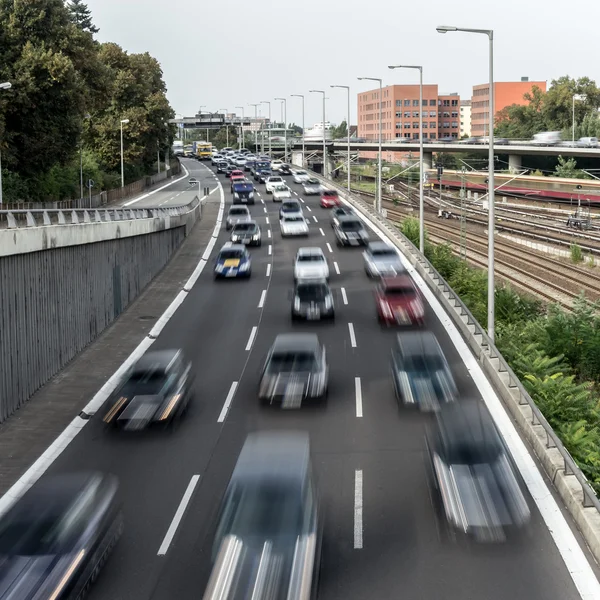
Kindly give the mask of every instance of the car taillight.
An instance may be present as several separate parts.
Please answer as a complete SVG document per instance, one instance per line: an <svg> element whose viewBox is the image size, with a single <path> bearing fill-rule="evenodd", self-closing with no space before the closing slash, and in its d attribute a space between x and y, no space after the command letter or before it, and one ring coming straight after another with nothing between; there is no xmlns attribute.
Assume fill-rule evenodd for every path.
<svg viewBox="0 0 600 600"><path fill-rule="evenodd" d="M380 306L383 313L385 317L390 317L392 316L392 312L388 302L383 299L380 299Z"/></svg>

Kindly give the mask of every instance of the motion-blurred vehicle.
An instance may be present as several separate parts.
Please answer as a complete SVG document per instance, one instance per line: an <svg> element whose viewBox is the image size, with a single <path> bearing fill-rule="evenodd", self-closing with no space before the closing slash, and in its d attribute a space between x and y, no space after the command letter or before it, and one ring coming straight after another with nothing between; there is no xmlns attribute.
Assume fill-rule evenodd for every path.
<svg viewBox="0 0 600 600"><path fill-rule="evenodd" d="M211 158L211 164L214 166L220 161L222 160L222 156L221 154L217 152L213 152Z"/></svg>
<svg viewBox="0 0 600 600"><path fill-rule="evenodd" d="M284 215L280 217L280 229L282 237L309 236L309 228L305 218L302 214L292 214L290 215Z"/></svg>
<svg viewBox="0 0 600 600"><path fill-rule="evenodd" d="M335 320L335 312L332 293L326 280L322 279L320 280L302 280L296 283L293 296L291 316L293 320L303 319L308 320L320 320L322 319Z"/></svg>
<svg viewBox="0 0 600 600"><path fill-rule="evenodd" d="M294 183L299 184L303 183L309 179L310 177L306 170L296 170L293 176L293 179Z"/></svg>
<svg viewBox="0 0 600 600"><path fill-rule="evenodd" d="M228 170L229 164L227 161L220 159L220 160L216 162L217 172L219 174L224 173Z"/></svg>
<svg viewBox="0 0 600 600"><path fill-rule="evenodd" d="M190 362L183 355L182 351L177 349L168 349L148 352L137 361L125 375L122 381L108 399L107 403L110 407L105 414L103 420L106 424L128 430L140 430L155 425L168 425L185 413L193 393L193 380Z"/></svg>
<svg viewBox="0 0 600 600"><path fill-rule="evenodd" d="M251 169L251 174L257 181L257 175L259 171L269 171L270 175L270 161L260 160L262 159L257 159L254 165Z"/></svg>
<svg viewBox="0 0 600 600"><path fill-rule="evenodd" d="M225 176L229 178L230 178L233 172L238 170L236 166L229 163L226 169L225 170Z"/></svg>
<svg viewBox="0 0 600 600"><path fill-rule="evenodd" d="M287 176L292 174L291 168L289 164L286 163L282 163L278 170L279 174Z"/></svg>
<svg viewBox="0 0 600 600"><path fill-rule="evenodd" d="M247 179L243 175L235 174L237 175L232 175L230 178L230 191L233 195L234 191L234 186L235 184L246 183Z"/></svg>
<svg viewBox="0 0 600 600"><path fill-rule="evenodd" d="M245 164L244 167L244 171L247 172L252 172L252 170L256 163L255 160L251 160L247 159Z"/></svg>
<svg viewBox="0 0 600 600"><path fill-rule="evenodd" d="M242 169L244 168L246 164L246 159L242 156L244 155L239 155L241 156L236 157L234 162L235 162L236 167Z"/></svg>
<svg viewBox="0 0 600 600"><path fill-rule="evenodd" d="M305 600L316 597L319 571L321 536L322 529L319 498L311 464L308 434L299 432L263 431L249 434L244 444L222 502L213 547L213 569L202 600L236 600L241 598L267 600Z"/></svg>
<svg viewBox="0 0 600 600"><path fill-rule="evenodd" d="M323 208L333 208L339 206L341 204L338 192L335 190L330 190L326 189L321 192L320 206Z"/></svg>
<svg viewBox="0 0 600 600"><path fill-rule="evenodd" d="M375 241L369 243L366 250L363 253L366 274L370 277L394 276L406 272L396 248L382 241Z"/></svg>
<svg viewBox="0 0 600 600"><path fill-rule="evenodd" d="M272 404L281 402L283 408L299 408L305 399L314 399L323 398L327 395L328 381L328 367L325 347L321 345L316 334L281 334L277 336L268 354L262 373L259 389L259 400Z"/></svg>
<svg viewBox="0 0 600 600"><path fill-rule="evenodd" d="M296 255L294 267L294 279L296 282L304 279L329 279L329 269L327 261L321 248L317 247L303 247L298 250Z"/></svg>
<svg viewBox="0 0 600 600"><path fill-rule="evenodd" d="M271 163L270 167L273 172L278 172L283 163L284 162L278 159L274 159L276 160L272 160Z"/></svg>
<svg viewBox="0 0 600 600"><path fill-rule="evenodd" d="M330 223L333 228L339 223L339 217L350 215L356 215L353 209L349 207L345 206L340 206L332 209Z"/></svg>
<svg viewBox="0 0 600 600"><path fill-rule="evenodd" d="M270 169L262 169L256 173L255 179L260 183L265 183L266 185L267 180L271 178L272 177L272 173Z"/></svg>
<svg viewBox="0 0 600 600"><path fill-rule="evenodd" d="M245 206L230 206L226 220L226 230L229 231L236 224L242 222L246 222L251 220L249 209Z"/></svg>
<svg viewBox="0 0 600 600"><path fill-rule="evenodd" d="M283 202L279 210L279 215L280 219L283 217L296 215L297 216L303 216L303 212L302 207L299 201L294 199L289 199Z"/></svg>
<svg viewBox="0 0 600 600"><path fill-rule="evenodd" d="M273 188L272 193L272 197L274 202L280 202L287 199L291 199L292 195L291 191L287 185L283 184L282 185L278 185Z"/></svg>
<svg viewBox="0 0 600 600"><path fill-rule="evenodd" d="M367 245L369 241L369 235L362 221L356 215L338 216L338 223L334 225L333 229L336 237L336 242L338 246L350 246Z"/></svg>
<svg viewBox="0 0 600 600"><path fill-rule="evenodd" d="M436 411L444 403L454 401L457 396L457 388L451 370L440 346L434 334L429 331L410 331L398 335L393 349L391 362L392 376L396 397L399 403L406 405L416 405L421 411Z"/></svg>
<svg viewBox="0 0 600 600"><path fill-rule="evenodd" d="M320 195L322 188L321 184L319 180L315 178L308 178L303 184L303 191L305 195Z"/></svg>
<svg viewBox="0 0 600 600"><path fill-rule="evenodd" d="M285 185L283 178L277 175L271 176L267 178L265 182L266 186L266 193L268 194L272 193L274 189L278 186Z"/></svg>
<svg viewBox="0 0 600 600"><path fill-rule="evenodd" d="M578 147L591 148L597 148L599 145L599 141L597 137L582 137L577 140L576 144Z"/></svg>
<svg viewBox="0 0 600 600"><path fill-rule="evenodd" d="M233 200L233 204L255 204L254 193L254 188L253 184L244 179L242 180L232 179L233 183L232 186Z"/></svg>
<svg viewBox="0 0 600 600"><path fill-rule="evenodd" d="M80 598L96 579L122 533L123 522L117 477L93 472L44 476L21 497L0 519L0 597L7 600L61 600Z"/></svg>
<svg viewBox="0 0 600 600"><path fill-rule="evenodd" d="M228 241L221 249L215 261L214 274L214 279L225 278L233 278L242 277L249 278L251 275L251 258L249 252L243 244L234 244Z"/></svg>
<svg viewBox="0 0 600 600"><path fill-rule="evenodd" d="M233 243L238 243L250 246L256 246L260 247L262 242L261 235L261 230L256 221L251 220L245 222L237 223L233 228L231 233L230 240Z"/></svg>
<svg viewBox="0 0 600 600"><path fill-rule="evenodd" d="M545 146L552 146L558 144L562 139L560 130L553 132L542 132L534 135L531 143L534 145Z"/></svg>
<svg viewBox="0 0 600 600"><path fill-rule="evenodd" d="M515 465L496 426L483 401L477 400L464 401L442 404L437 414L437 427L428 435L427 442L429 452L432 480L439 507L452 529L463 533L480 542L496 542L505 541L508 534L526 525L530 519L530 509L524 493L524 487Z"/></svg>
<svg viewBox="0 0 600 600"><path fill-rule="evenodd" d="M376 308L379 322L383 324L407 326L414 325L424 325L424 306L420 294L413 281L408 275L404 274L393 277L382 278L375 292Z"/></svg>

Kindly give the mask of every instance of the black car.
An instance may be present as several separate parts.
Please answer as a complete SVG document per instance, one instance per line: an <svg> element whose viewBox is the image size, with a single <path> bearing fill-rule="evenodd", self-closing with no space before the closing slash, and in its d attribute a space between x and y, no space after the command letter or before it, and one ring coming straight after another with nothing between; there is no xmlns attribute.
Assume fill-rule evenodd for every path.
<svg viewBox="0 0 600 600"><path fill-rule="evenodd" d="M229 163L227 161L223 160L219 160L216 164L217 169L217 173L225 173L229 167Z"/></svg>
<svg viewBox="0 0 600 600"><path fill-rule="evenodd" d="M160 350L146 352L126 374L122 382L111 395L108 401L109 407L103 419L105 423L128 430L140 430L155 424L168 425L183 414L187 408L191 397L193 380L190 362L185 359L181 350Z"/></svg>
<svg viewBox="0 0 600 600"><path fill-rule="evenodd" d="M123 520L118 492L118 480L113 476L96 473L73 473L43 477L24 494L0 519L0 597L9 600L42 599L63 600L80 598L97 577L123 530Z"/></svg>
<svg viewBox="0 0 600 600"><path fill-rule="evenodd" d="M505 541L508 534L514 533L530 521L530 509L524 493L524 485L501 436L484 402L480 400L462 400L441 405L437 415L437 425L427 438L430 461L432 483L435 491L438 508L454 532L462 532L476 541L493 542Z"/></svg>
<svg viewBox="0 0 600 600"><path fill-rule="evenodd" d="M265 403L272 404L276 402L281 403L282 408L299 408L304 400L322 398L326 397L328 386L328 365L326 359L326 351L315 334L281 334L276 337L274 344L268 354L262 373L259 389L259 399Z"/></svg>
<svg viewBox="0 0 600 600"><path fill-rule="evenodd" d="M335 312L332 293L326 280L301 280L296 283L293 296L291 314L292 320L304 319L307 320L316 320L327 319L333 321L335 318Z"/></svg>
<svg viewBox="0 0 600 600"><path fill-rule="evenodd" d="M256 161L252 160L248 160L244 166L244 171L249 171L251 172L256 163Z"/></svg>
<svg viewBox="0 0 600 600"><path fill-rule="evenodd" d="M254 195L255 192L253 184L247 181L236 183L232 184L233 204L255 204Z"/></svg>
<svg viewBox="0 0 600 600"><path fill-rule="evenodd" d="M207 600L247 598L301 600L316 597L319 571L322 523L319 498L311 464L309 436L303 432L262 431L248 435L239 457L223 499L217 522L217 528L212 550L213 570L203 597Z"/></svg>
<svg viewBox="0 0 600 600"><path fill-rule="evenodd" d="M438 410L440 405L453 401L457 398L457 388L451 370L440 346L434 334L429 331L412 331L398 335L392 353L391 365L394 388L398 402L407 405L414 405L425 411Z"/></svg>
<svg viewBox="0 0 600 600"><path fill-rule="evenodd" d="M260 183L266 183L266 180L272 176L272 173L270 169L262 169L255 174L255 179Z"/></svg>
<svg viewBox="0 0 600 600"><path fill-rule="evenodd" d="M231 177L231 173L235 170L238 170L238 166L237 168L232 162L229 162L225 170L225 175L227 178Z"/></svg>
<svg viewBox="0 0 600 600"><path fill-rule="evenodd" d="M363 223L357 216L354 215L338 216L338 222L333 225L334 232L336 236L336 241L338 246L350 246L367 245L369 241L369 236Z"/></svg>
<svg viewBox="0 0 600 600"><path fill-rule="evenodd" d="M331 226L333 227L339 223L339 218L345 216L355 216L355 212L352 208L344 206L340 206L338 207L334 207L331 212Z"/></svg>
<svg viewBox="0 0 600 600"><path fill-rule="evenodd" d="M281 219L288 216L295 215L303 216L302 206L298 200L295 199L283 201L279 211L279 218Z"/></svg>
<svg viewBox="0 0 600 600"><path fill-rule="evenodd" d="M259 225L255 221L249 220L251 221L241 222L234 225L230 237L230 241L235 244L243 244L249 246L261 246L261 230Z"/></svg>
<svg viewBox="0 0 600 600"><path fill-rule="evenodd" d="M279 168L278 173L281 175L291 175L292 173L291 168L289 164L283 163Z"/></svg>

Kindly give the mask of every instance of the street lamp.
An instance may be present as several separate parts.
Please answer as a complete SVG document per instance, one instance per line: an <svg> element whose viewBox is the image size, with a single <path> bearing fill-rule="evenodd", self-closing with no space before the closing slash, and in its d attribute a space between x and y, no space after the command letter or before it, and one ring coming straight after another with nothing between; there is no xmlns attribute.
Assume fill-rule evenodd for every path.
<svg viewBox="0 0 600 600"><path fill-rule="evenodd" d="M244 107L242 106L237 106L234 108L238 108L242 110L242 119L241 132L242 144L241 146L243 149L244 145L244 128L243 130L244 124L244 117L245 119L244 111Z"/></svg>
<svg viewBox="0 0 600 600"><path fill-rule="evenodd" d="M284 108L284 162L287 163L287 152L288 148L287 141L287 98L276 98L274 99L282 101Z"/></svg>
<svg viewBox="0 0 600 600"><path fill-rule="evenodd" d="M587 100L587 95L583 94L574 94L572 98L572 137L573 147L575 144L575 123L576 125L575 118L575 101L583 101Z"/></svg>
<svg viewBox="0 0 600 600"><path fill-rule="evenodd" d="M2 174L1 153L1 146L0 148L0 206L1 208L3 202L2 187ZM0 90L7 90L11 89L12 85L11 82L3 82L5 83L0 83Z"/></svg>
<svg viewBox="0 0 600 600"><path fill-rule="evenodd" d="M83 198L83 143L83 139L81 139L80 142L80 198ZM91 119L91 115L89 114L85 114L83 119Z"/></svg>
<svg viewBox="0 0 600 600"><path fill-rule="evenodd" d="M291 94L292 97L298 97L302 99L302 166L305 167L305 98L303 94Z"/></svg>
<svg viewBox="0 0 600 600"><path fill-rule="evenodd" d="M326 141L325 131L326 115L326 108L325 104L326 100L325 90L309 90L310 93L319 93L323 94L323 115L322 117L323 121L322 125L323 145L323 176L326 177L327 175L327 164Z"/></svg>
<svg viewBox="0 0 600 600"><path fill-rule="evenodd" d="M379 135L378 168L378 181L377 204L376 209L380 214L382 206L381 190L382 184L382 78L363 77L359 77L358 80L365 80L378 81L380 86L379 103Z"/></svg>
<svg viewBox="0 0 600 600"><path fill-rule="evenodd" d="M255 121L253 126L254 132L255 142L255 146L254 153L257 154L258 150L257 131L256 126L257 128L257 121L258 117L257 112L258 105L259 107L261 103L250 103L249 105L254 107L255 109Z"/></svg>
<svg viewBox="0 0 600 600"><path fill-rule="evenodd" d="M124 161L123 138L123 125L129 123L129 119L120 119L120 132L121 154L121 177L122 187L124 187Z"/></svg>
<svg viewBox="0 0 600 600"><path fill-rule="evenodd" d="M229 147L229 127L227 123L226 122L228 110L227 108L221 108L217 110L224 111L225 113L224 118L224 122L226 129L226 146Z"/></svg>
<svg viewBox="0 0 600 600"><path fill-rule="evenodd" d="M419 245L419 249L421 253L424 253L424 160L423 137L423 66L403 65L394 65L387 68L392 69L415 69L419 70L420 78L420 98L419 102L420 106L419 111L420 118L419 123L420 151L420 177L419 200L419 220L420 224Z"/></svg>
<svg viewBox="0 0 600 600"><path fill-rule="evenodd" d="M269 155L271 156L272 149L271 146L271 131L270 131L272 127L271 118L271 102L269 101L261 101L261 104L268 104L269 108L269 125L268 130L269 128ZM264 142L263 145L264 147Z"/></svg>
<svg viewBox="0 0 600 600"><path fill-rule="evenodd" d="M347 90L347 102L348 106L347 123L347 185L349 194L351 190L350 173L351 160L350 147L350 87L343 85L331 85L330 88L339 88Z"/></svg>
<svg viewBox="0 0 600 600"><path fill-rule="evenodd" d="M440 26L436 28L439 33L459 31L487 35L489 42L489 133L488 198L489 209L488 216L488 329L488 337L494 342L495 336L495 289L494 266L494 238L495 216L494 161L494 91L493 68L493 30L463 28Z"/></svg>

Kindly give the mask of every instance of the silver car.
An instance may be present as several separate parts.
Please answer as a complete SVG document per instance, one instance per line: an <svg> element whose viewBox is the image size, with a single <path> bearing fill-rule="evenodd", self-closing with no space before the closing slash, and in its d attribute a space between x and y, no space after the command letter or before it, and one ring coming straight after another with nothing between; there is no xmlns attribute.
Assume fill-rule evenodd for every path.
<svg viewBox="0 0 600 600"><path fill-rule="evenodd" d="M294 270L294 280L297 281L305 279L329 279L329 267L325 256L321 248L317 247L303 247L298 250L295 261Z"/></svg>
<svg viewBox="0 0 600 600"><path fill-rule="evenodd" d="M251 220L251 216L249 210L246 206L232 206L229 210L226 220L226 230L228 231L234 227L238 223L243 222L247 222Z"/></svg>
<svg viewBox="0 0 600 600"><path fill-rule="evenodd" d="M315 178L308 178L303 184L303 190L305 195L318 195L321 193L322 189L321 183Z"/></svg>
<svg viewBox="0 0 600 600"><path fill-rule="evenodd" d="M306 219L301 215L294 214L287 216L283 215L280 219L280 228L282 237L289 236L309 236L309 228Z"/></svg>
<svg viewBox="0 0 600 600"><path fill-rule="evenodd" d="M289 199L293 196L291 192L287 185L282 184L277 186L272 190L273 202L277 202Z"/></svg>
<svg viewBox="0 0 600 600"><path fill-rule="evenodd" d="M366 274L370 277L393 277L406 271L401 261L398 251L392 246L380 241L376 241L368 244L367 248L363 253Z"/></svg>
<svg viewBox="0 0 600 600"><path fill-rule="evenodd" d="M244 167L246 164L246 158L239 156L234 159L234 162L235 166L240 167Z"/></svg>
<svg viewBox="0 0 600 600"><path fill-rule="evenodd" d="M306 170L296 170L293 176L293 180L295 184L301 184L307 181L310 177Z"/></svg>

